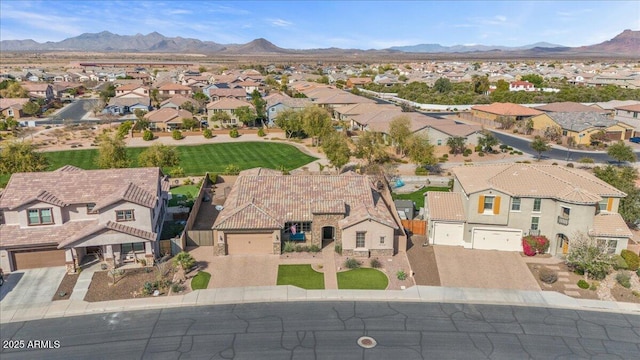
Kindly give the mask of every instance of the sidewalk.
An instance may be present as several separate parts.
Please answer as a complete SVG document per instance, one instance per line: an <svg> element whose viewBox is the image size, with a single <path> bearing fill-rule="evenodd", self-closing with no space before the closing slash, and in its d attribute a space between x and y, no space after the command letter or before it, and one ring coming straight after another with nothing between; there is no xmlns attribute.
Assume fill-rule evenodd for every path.
<svg viewBox="0 0 640 360"><path fill-rule="evenodd" d="M540 307L598 311L633 314L640 315L640 305L629 303L579 299L575 299L556 292L466 288L456 288L421 286L415 286L405 290L306 290L291 286L269 286L262 287L227 288L200 290L183 295L144 298L91 303L82 301L67 300L57 301L47 305L37 305L27 308L20 306L3 306L0 302L0 323L26 321L51 318L136 310L163 309L181 306L194 306L270 302L331 301L384 301L438 303L485 304Z"/></svg>
<svg viewBox="0 0 640 360"><path fill-rule="evenodd" d="M338 290L335 256L335 250L332 243L331 245L326 246L322 249L323 261L323 271L324 277L325 289L330 290Z"/></svg>

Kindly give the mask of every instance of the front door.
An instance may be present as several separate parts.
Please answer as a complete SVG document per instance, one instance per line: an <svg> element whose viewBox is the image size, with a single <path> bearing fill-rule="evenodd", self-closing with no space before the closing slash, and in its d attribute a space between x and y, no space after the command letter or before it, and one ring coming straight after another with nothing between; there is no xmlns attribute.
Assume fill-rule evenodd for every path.
<svg viewBox="0 0 640 360"><path fill-rule="evenodd" d="M322 228L322 239L323 245L330 242L334 240L335 234L334 227L328 226Z"/></svg>
<svg viewBox="0 0 640 360"><path fill-rule="evenodd" d="M567 237L563 234L558 234L557 237L558 247L562 254L565 255L568 253L569 242Z"/></svg>

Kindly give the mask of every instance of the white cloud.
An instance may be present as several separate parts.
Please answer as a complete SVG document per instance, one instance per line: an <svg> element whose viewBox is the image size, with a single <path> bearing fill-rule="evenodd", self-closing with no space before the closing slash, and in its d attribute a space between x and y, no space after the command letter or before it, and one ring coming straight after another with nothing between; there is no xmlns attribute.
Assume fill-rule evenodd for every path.
<svg viewBox="0 0 640 360"><path fill-rule="evenodd" d="M271 25L279 27L288 27L292 25L293 25L293 23L282 19L268 19L269 23L271 23Z"/></svg>
<svg viewBox="0 0 640 360"><path fill-rule="evenodd" d="M168 14L173 15L179 15L192 14L192 11L183 9L175 9L177 10L172 10L168 12Z"/></svg>
<svg viewBox="0 0 640 360"><path fill-rule="evenodd" d="M40 29L59 34L75 36L85 32L79 27L72 24L82 20L74 17L62 17L51 14L41 14L16 10L5 8L2 12L2 19L12 19L28 25L28 27ZM51 37L45 40L53 40Z"/></svg>

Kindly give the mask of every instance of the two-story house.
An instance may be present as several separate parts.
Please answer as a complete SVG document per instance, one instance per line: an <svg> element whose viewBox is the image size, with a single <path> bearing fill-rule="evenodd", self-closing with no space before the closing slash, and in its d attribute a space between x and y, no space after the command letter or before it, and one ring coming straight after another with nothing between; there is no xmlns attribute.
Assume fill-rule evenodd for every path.
<svg viewBox="0 0 640 360"><path fill-rule="evenodd" d="M159 168L142 168L95 170L84 170L68 165L52 172L22 173L13 174L0 199L0 209L4 216L4 223L0 225L0 265L5 271L54 266L66 266L69 273L76 272L83 256L96 252L108 265L117 266L143 258L149 266L159 254L159 240L166 211L169 183Z"/></svg>
<svg viewBox="0 0 640 360"><path fill-rule="evenodd" d="M425 204L429 240L431 244L463 246L467 248L512 251L522 251L522 237L528 235L545 235L550 241L550 254L566 254L571 244L571 240L579 232L607 242L613 252L617 253L626 248L632 234L618 211L619 201L627 195L585 171L560 166L524 164L517 163L460 167L453 169L454 180L453 193L426 192Z"/></svg>

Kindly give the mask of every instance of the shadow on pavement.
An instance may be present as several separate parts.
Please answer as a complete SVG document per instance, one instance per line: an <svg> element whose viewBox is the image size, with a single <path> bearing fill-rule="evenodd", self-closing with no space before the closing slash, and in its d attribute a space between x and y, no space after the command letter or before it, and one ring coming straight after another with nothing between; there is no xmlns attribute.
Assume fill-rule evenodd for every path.
<svg viewBox="0 0 640 360"><path fill-rule="evenodd" d="M24 275L24 273L20 272L8 274L4 275L5 282L0 288L0 302L12 291L13 291Z"/></svg>

